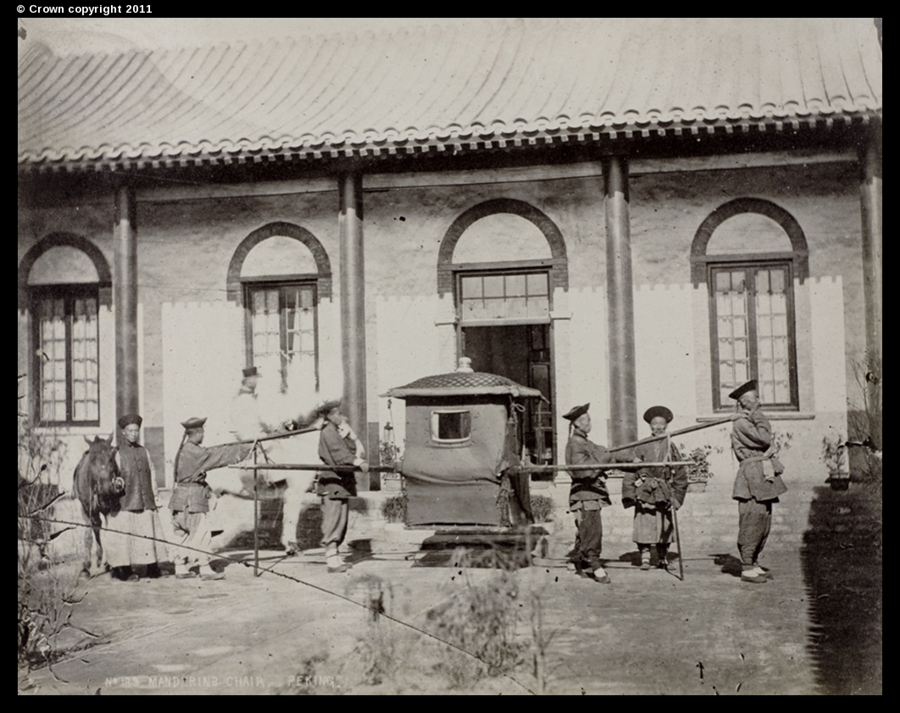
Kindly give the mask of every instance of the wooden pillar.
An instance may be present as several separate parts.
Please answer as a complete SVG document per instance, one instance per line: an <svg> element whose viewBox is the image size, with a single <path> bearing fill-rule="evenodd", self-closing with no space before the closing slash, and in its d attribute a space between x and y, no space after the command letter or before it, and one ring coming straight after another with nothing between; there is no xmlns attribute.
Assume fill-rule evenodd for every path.
<svg viewBox="0 0 900 713"><path fill-rule="evenodd" d="M365 310L362 181L362 175L354 172L340 175L339 180L340 210L339 215L340 263L340 299L343 370L343 410L355 432L365 444L368 439L366 373ZM357 482L361 489L369 490L369 474L357 473ZM369 452L366 459L377 465L378 454Z"/></svg>
<svg viewBox="0 0 900 713"><path fill-rule="evenodd" d="M624 157L614 156L603 161L605 193L609 368L610 388L610 413L609 442L615 445L638 439L635 368L633 289L631 258L627 161Z"/></svg>
<svg viewBox="0 0 900 713"><path fill-rule="evenodd" d="M114 255L114 285L113 294L115 317L116 379L116 419L122 415L139 411L139 378L137 333L138 289L137 266L136 209L133 188L124 185L117 188L115 198Z"/></svg>
<svg viewBox="0 0 900 713"><path fill-rule="evenodd" d="M882 254L882 230L883 214L882 191L882 124L877 118L871 122L864 141L860 148L860 160L861 172L860 191L862 226L862 252L864 276L864 293L866 328L867 397L870 408L877 405L880 410L881 397L882 331L882 291L883 277ZM880 423L870 434L879 450L882 446Z"/></svg>

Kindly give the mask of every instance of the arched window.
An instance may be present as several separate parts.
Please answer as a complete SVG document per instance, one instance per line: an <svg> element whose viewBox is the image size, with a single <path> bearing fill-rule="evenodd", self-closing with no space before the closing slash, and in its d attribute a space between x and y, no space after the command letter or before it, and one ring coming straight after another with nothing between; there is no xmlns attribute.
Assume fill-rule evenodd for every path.
<svg viewBox="0 0 900 713"><path fill-rule="evenodd" d="M330 263L322 245L311 233L300 226L281 222L269 224L251 233L236 250L229 267L227 290L230 299L242 301L245 311L246 364L259 367L261 373L269 378L279 378L281 390L298 389L311 391L318 388L318 341L317 304L322 297L331 298L331 274Z"/></svg>
<svg viewBox="0 0 900 713"><path fill-rule="evenodd" d="M808 275L808 253L806 239L797 221L787 211L766 200L745 198L731 201L721 206L702 223L694 238L691 259L694 284L707 283L709 299L713 405L716 410L728 410L734 404L727 396L734 388L751 379L757 379L761 402L771 409L795 410L799 407L794 299L794 279L802 283Z"/></svg>
<svg viewBox="0 0 900 713"><path fill-rule="evenodd" d="M494 199L476 205L461 214L452 224L443 238L439 251L437 277L439 293L451 293L455 296L458 356L470 357L474 370L498 374L541 391L550 402L528 403L520 423L522 443L535 463L544 463L553 460L555 445L553 430L553 338L551 314L554 287L568 288L565 243L558 227L545 213L523 201L512 199Z"/></svg>
<svg viewBox="0 0 900 713"><path fill-rule="evenodd" d="M32 410L37 424L44 425L99 425L100 369L98 319L100 303L109 304L111 288L111 275L107 261L93 243L80 236L57 233L46 237L30 249L19 265L19 305L28 310L31 317L32 370L31 375Z"/></svg>

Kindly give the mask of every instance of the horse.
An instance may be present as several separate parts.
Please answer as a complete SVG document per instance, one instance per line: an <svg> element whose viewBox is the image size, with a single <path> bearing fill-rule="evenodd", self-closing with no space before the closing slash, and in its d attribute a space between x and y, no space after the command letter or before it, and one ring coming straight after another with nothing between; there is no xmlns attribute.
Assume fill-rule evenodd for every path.
<svg viewBox="0 0 900 713"><path fill-rule="evenodd" d="M85 530L85 558L83 562L83 574L90 575L92 536L96 542L97 560L97 567L102 568L104 561L100 532L102 524L101 514L104 518L119 511L119 500L124 491L124 481L119 472L115 459L116 449L111 445L113 434L106 439L95 437L93 441L85 437L89 448L83 455L74 473L73 495L80 501L85 517L91 528Z"/></svg>

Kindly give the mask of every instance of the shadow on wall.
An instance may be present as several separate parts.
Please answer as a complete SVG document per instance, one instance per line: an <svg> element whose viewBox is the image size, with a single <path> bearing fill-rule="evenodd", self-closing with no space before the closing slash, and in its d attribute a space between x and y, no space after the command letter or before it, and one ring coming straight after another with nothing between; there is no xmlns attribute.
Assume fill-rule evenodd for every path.
<svg viewBox="0 0 900 713"><path fill-rule="evenodd" d="M819 487L815 489L802 551L803 576L810 603L810 628L807 645L814 667L818 686L827 694L882 694L882 496L880 484L854 484L846 491L835 491L828 487Z"/></svg>

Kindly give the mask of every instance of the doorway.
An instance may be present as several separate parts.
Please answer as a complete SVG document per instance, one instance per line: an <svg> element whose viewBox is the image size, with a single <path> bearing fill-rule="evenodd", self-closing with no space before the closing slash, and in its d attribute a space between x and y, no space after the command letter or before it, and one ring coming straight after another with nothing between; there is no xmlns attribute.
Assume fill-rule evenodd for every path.
<svg viewBox="0 0 900 713"><path fill-rule="evenodd" d="M537 389L549 400L553 393L551 380L552 368L550 324L498 324L477 326L460 326L460 355L471 358L473 370L503 376L525 386ZM555 442L553 430L552 403L527 398L524 403L525 411L519 417L519 443L523 444L525 456L535 464L555 463Z"/></svg>

